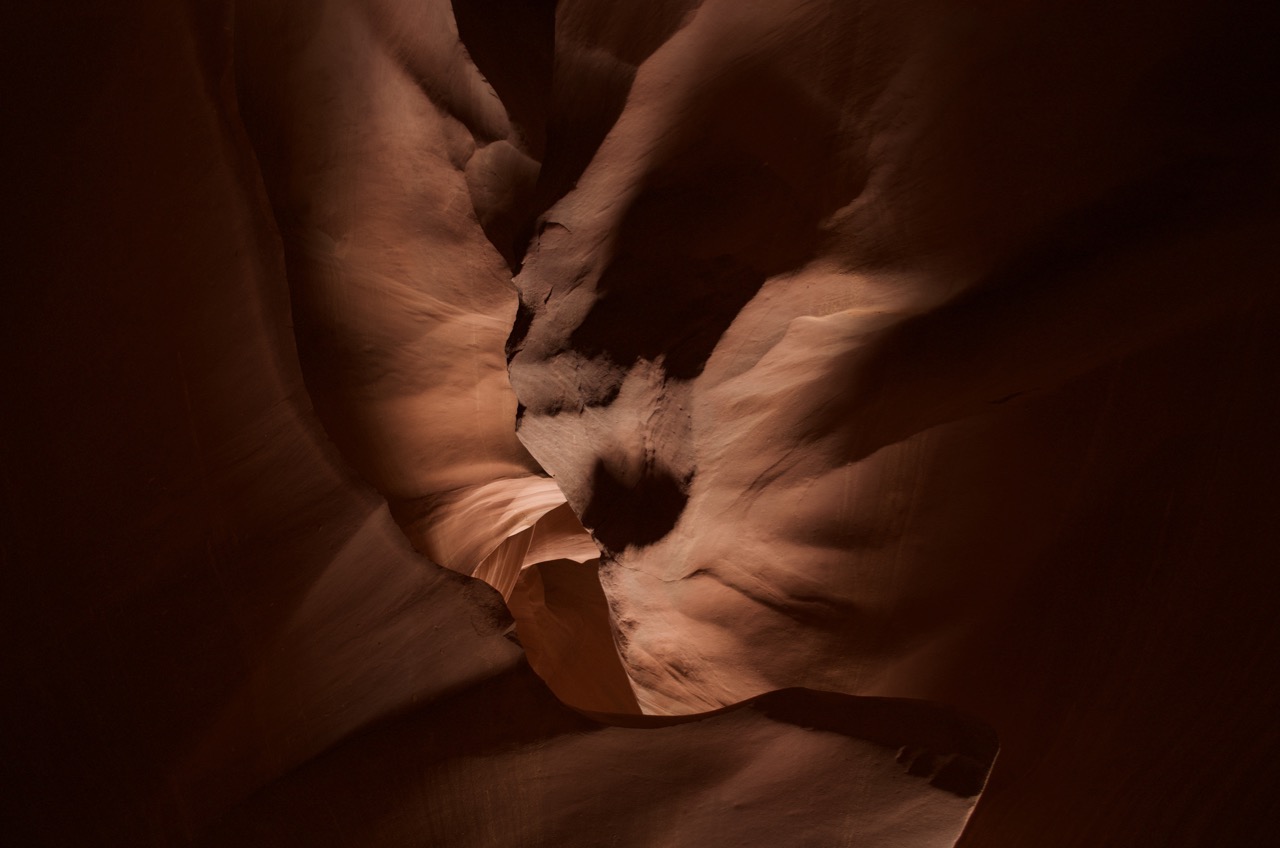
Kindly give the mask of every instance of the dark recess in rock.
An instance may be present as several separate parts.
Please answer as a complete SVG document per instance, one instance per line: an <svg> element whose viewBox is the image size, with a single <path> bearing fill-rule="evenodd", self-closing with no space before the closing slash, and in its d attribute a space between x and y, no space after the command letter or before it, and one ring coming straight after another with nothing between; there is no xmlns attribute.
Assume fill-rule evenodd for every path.
<svg viewBox="0 0 1280 848"><path fill-rule="evenodd" d="M518 302L516 315L512 329L506 342L505 350L508 361L518 352L526 337L534 319L534 311L527 306L522 299Z"/></svg>
<svg viewBox="0 0 1280 848"><path fill-rule="evenodd" d="M645 546L659 541L675 526L688 500L688 495L678 479L662 469L649 468L633 483L628 483L602 460L595 465L591 498L582 516L583 524L593 531L594 538L614 553L628 546Z"/></svg>
<svg viewBox="0 0 1280 848"><path fill-rule="evenodd" d="M571 337L571 347L593 358L602 356L619 365L631 365L640 360L652 361L661 356L666 374L673 379L689 380L699 375L718 340L741 308L753 297L765 280L764 276L727 257L708 260L666 261L634 255L617 256L599 284L604 294Z"/></svg>

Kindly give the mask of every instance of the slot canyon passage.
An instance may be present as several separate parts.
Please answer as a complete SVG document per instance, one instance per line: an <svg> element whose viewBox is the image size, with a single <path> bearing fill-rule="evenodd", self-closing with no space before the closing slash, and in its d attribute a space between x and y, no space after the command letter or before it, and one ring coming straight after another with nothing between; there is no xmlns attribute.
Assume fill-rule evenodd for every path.
<svg viewBox="0 0 1280 848"><path fill-rule="evenodd" d="M5 567L2 844L18 846L443 846L1132 848L1274 845L1280 776L1280 561L1275 370L1280 363L1280 28L1272 4L1243 0L1104 3L1093 0L506 0L85 0L5 9L10 241L19 260L6 288L2 555Z"/></svg>

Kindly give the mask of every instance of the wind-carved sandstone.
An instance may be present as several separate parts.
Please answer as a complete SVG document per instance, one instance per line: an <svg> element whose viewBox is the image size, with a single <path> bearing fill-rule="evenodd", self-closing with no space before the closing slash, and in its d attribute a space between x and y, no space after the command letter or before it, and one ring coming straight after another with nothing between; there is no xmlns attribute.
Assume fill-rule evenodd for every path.
<svg viewBox="0 0 1280 848"><path fill-rule="evenodd" d="M531 657L558 689L584 706L607 712L635 711L634 698L617 665L593 671L567 655L577 640L564 633L557 648L547 643L562 614L547 610L541 576L521 572L540 563L574 562L593 572L598 550L566 505L564 495L514 437L516 403L508 384L503 351L517 307L509 276L543 146L541 115L500 103L461 43L449 4L368 3L252 4L242 24L241 55L245 113L284 237L299 348L310 393L328 432L348 460L389 499L392 511L416 548L433 561L491 584L520 611L530 641ZM589 641L602 652L610 642L602 599L586 618L600 626ZM516 76L511 84L528 86L527 76Z"/></svg>
<svg viewBox="0 0 1280 848"><path fill-rule="evenodd" d="M1035 823L1083 800L1117 748L1163 756L1169 734L1193 735L1194 708L1150 724L1180 674L1172 660L1149 665L1145 645L1164 639L1164 596L1185 611L1207 573L1198 538L1236 539L1239 585L1252 581L1244 493L1266 490L1224 432L1253 432L1260 409L1226 399L1221 369L1261 379L1265 368L1224 338L1259 347L1275 299L1256 283L1275 271L1274 102L1212 94L1246 87L1271 63L1239 24L1189 5L1155 23L1137 9L1103 13L1066 3L970 10L940 3L600 3L500 4L370 2L256 5L241 24L243 107L282 230L307 389L338 450L384 494L412 544L430 560L493 584L508 602L532 663L566 703L600 713L704 713L789 686L945 702L993 722L1006 744L982 839L1048 838ZM1187 449L1201 429L1219 434L1221 462ZM1136 706L1117 720L1076 721L1129 698ZM1203 507L1204 492L1226 488L1237 506ZM1136 665L1153 677L1140 695L1123 682ZM1232 44L1247 44L1251 61L1221 63ZM1216 636L1197 641L1196 657L1213 657Z"/></svg>
<svg viewBox="0 0 1280 848"><path fill-rule="evenodd" d="M786 685L937 698L995 717L1017 676L980 693L961 679L984 664L985 645L1033 602L1020 588L1050 569L1079 569L1065 552L1105 490L1170 449L1112 415L1117 391L1141 396L1183 341L1254 307L1257 275L1276 260L1263 235L1276 224L1272 207L1229 175L1261 166L1261 148L1223 129L1173 143L1146 127L1184 117L1158 95L1184 79L1186 59L1128 49L1118 33L1104 46L1108 83L1061 92L1073 105L1032 97L1084 63L1069 36L1049 40L1041 24L1013 15L987 36L1037 44L1038 55L1001 54L964 34L988 26L940 4L709 3L699 4L598 110L618 116L572 187L546 211L517 278L524 310L512 341L511 381L522 404L520 439L557 481L605 553L601 572L624 662L643 710L665 714L710 709ZM576 36L609 54L611 30L603 23Z"/></svg>
<svg viewBox="0 0 1280 848"><path fill-rule="evenodd" d="M0 700L6 845L523 846L654 848L953 845L969 848L1187 848L1272 845L1280 769L1276 423L1280 31L1274 2L795 0L88 0L6 5L8 224L0 459L6 697Z"/></svg>
<svg viewBox="0 0 1280 848"><path fill-rule="evenodd" d="M242 105L284 241L300 360L317 412L342 455L384 494L414 547L432 561L491 584L506 600L530 663L565 702L621 722L637 712L699 713L812 681L798 668L791 681L762 681L739 661L740 681L709 696L696 669L663 701L639 652L660 649L634 626L638 606L662 603L650 592L630 593L611 577L607 599L596 573L602 548L618 569L629 546L659 546L677 523L700 472L693 387L730 326L748 314L769 281L807 263L822 237L817 228L851 202L867 181L862 144L846 145L847 108L848 68L817 85L773 64L781 50L825 26L819 18L784 4L743 14L725 5L671 3L605 12L589 3L528 4L506 22L485 4L371 2L257 4L238 23ZM891 748L893 778L867 790L863 801L894 819L897 806L924 804L933 814L893 829L910 844L951 844L968 814L995 751L988 736L969 720L945 721L923 746L907 741L947 711L885 702L887 722L874 744ZM665 668L693 667L690 657L710 655L705 633L679 624L652 660ZM644 611L654 628L667 628L685 607ZM879 814L862 813L847 832L880 832ZM815 73L828 59L816 53L800 70ZM902 780L921 787L891 801ZM524 407L519 409L508 378L506 356ZM541 368L543 354L571 373ZM553 428L571 420L588 425L569 432ZM732 627L738 613L727 606L721 622ZM844 292L837 273L829 297Z"/></svg>

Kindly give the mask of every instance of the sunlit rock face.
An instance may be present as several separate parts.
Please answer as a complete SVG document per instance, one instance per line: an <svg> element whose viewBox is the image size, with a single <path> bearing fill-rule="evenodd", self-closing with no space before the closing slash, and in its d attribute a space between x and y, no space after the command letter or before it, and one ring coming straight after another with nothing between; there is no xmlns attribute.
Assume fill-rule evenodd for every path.
<svg viewBox="0 0 1280 848"><path fill-rule="evenodd" d="M603 572L626 664L645 710L675 713L718 706L795 683L854 692L962 693L941 682L972 661L970 641L1023 604L1022 584L1036 574L1074 566L1063 547L1097 527L1091 516L1117 487L1184 454L1180 439L1204 426L1183 408L1189 393L1210 390L1214 369L1185 367L1208 335L1254 314L1263 295L1256 280L1275 270L1273 199L1245 174L1272 173L1274 102L1242 102L1221 90L1251 84L1248 65L1203 67L1218 46L1187 47L1205 24L1187 9L1153 26L1137 11L1108 18L1103 36L1093 15L1067 3L1026 12L948 8L947 4L701 3L596 110L618 116L572 187L545 212L516 283L527 315L513 340L512 382L525 409L518 432L608 553ZM565 50L609 53L612 21L602 15ZM1169 369L1187 375L1182 386L1160 385Z"/></svg>
<svg viewBox="0 0 1280 848"><path fill-rule="evenodd" d="M514 436L516 405L507 377L503 346L514 322L517 300L510 279L544 144L539 104L515 102L540 92L523 73L511 82L510 106L499 100L459 40L459 26L474 23L444 3L357 2L309 3L247 3L238 20L237 60L243 113L281 229L302 371L317 412L342 455L384 495L413 546L430 560L493 585L520 610L526 632L536 622L592 621L601 629L586 639L611 641L602 596L591 615L546 608L546 594L518 585L522 568L563 560L579 564L584 575L563 574L572 583L594 579L598 549L565 502L563 494ZM560 684L552 669L573 667L556 658L573 650L576 632L555 627L541 634L525 633L542 647L536 662L560 692L595 693L577 705L608 712L636 712L635 698L615 656L585 684ZM475 57L501 59L516 71L546 46L534 38L523 57L519 40L499 32L493 50L477 44ZM526 12L531 27L539 20L532 6Z"/></svg>
<svg viewBox="0 0 1280 848"><path fill-rule="evenodd" d="M11 562L4 705L5 841L53 845L832 846L1179 846L1268 844L1278 775L1275 490L1277 27L1262 4L945 3L253 0L17 13L16 107L19 281L5 323L4 557Z"/></svg>
<svg viewBox="0 0 1280 848"><path fill-rule="evenodd" d="M480 155L475 175L438 152L440 138L468 145L449 109L470 102L448 5L406 23L369 5L154 3L105 8L25 7L15 18L13 126L17 257L3 335L3 558L10 567L4 617L3 840L12 845L601 845L953 844L971 811L996 751L991 730L945 706L790 689L691 720L644 722L618 658L593 560L599 555L560 491L518 443L503 350L517 308L508 265L519 235L504 207L508 174L527 169L525 140ZM411 30L433 39L412 87L399 86L404 46L389 35ZM631 715L589 717L554 697L532 662L573 706ZM480 108L475 133L505 132ZM528 647L522 651L504 595Z"/></svg>
<svg viewBox="0 0 1280 848"><path fill-rule="evenodd" d="M1226 660L1240 639L1274 662L1279 643L1262 598L1276 598L1273 544L1261 533L1278 457L1267 433L1273 383L1276 256L1277 77L1274 16L1253 5L1181 4L1154 10L1073 4L707 3L627 21L637 36L621 49L616 19L575 2L559 8L573 35L556 45L566 79L591 57L618 57L626 72L601 59L594 110L552 107L548 136L601 138L591 156L548 148L544 168L555 186L516 279L523 308L510 344L522 442L559 484L605 554L601 574L625 667L646 712L693 713L786 685L942 699L992 721L1004 742L1002 761L965 844L1195 844L1207 832L1158 811L1167 802L1208 809L1202 789L1150 787L1151 771L1218 773L1240 793L1267 756L1238 767L1221 730L1202 735L1221 692L1238 692L1239 733L1262 739L1275 687ZM1125 813L1047 831L1043 822L1089 804L1097 792L1124 799Z"/></svg>
<svg viewBox="0 0 1280 848"><path fill-rule="evenodd" d="M11 50L30 86L13 99L19 249L3 335L3 498L5 697L0 700L4 845L520 845L591 846L840 844L953 844L974 804L996 750L990 729L943 706L790 690L694 720L643 724L620 666L584 532L558 490L518 446L503 354L516 294L433 299L394 282L411 261L358 271L306 223L287 222L293 194L266 194L273 130L255 123L259 154L250 146L234 84L240 58L239 81L266 97L291 48L324 50L322 36L360 32L330 5L327 22L278 47L277 64L252 65L253 38L232 39L234 21L254 32L270 22L226 4L157 2L82 11L29 6L13 27L25 40ZM608 703L625 691L635 724L586 716L556 699L525 657L586 684L564 690L575 703ZM604 632L604 642L579 639L571 656L556 653L555 638L530 639L527 655L510 635L511 616L494 586L509 579L510 560L518 563L508 602L547 637ZM344 180L305 170L298 179L344 188ZM300 112L315 106L305 88L285 104ZM321 191L304 211L344 204ZM342 140L345 123L324 119L317 128ZM415 340L426 325L445 354ZM596 675L602 659L612 657L615 677ZM409 543L450 562L431 562Z"/></svg>

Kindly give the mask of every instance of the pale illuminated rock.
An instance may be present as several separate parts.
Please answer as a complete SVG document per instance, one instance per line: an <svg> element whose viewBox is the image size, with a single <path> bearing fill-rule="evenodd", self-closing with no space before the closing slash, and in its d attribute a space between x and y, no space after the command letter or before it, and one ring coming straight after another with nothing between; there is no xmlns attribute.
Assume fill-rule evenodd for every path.
<svg viewBox="0 0 1280 848"><path fill-rule="evenodd" d="M963 839L964 846L1260 845L1270 836L1276 691L1274 431L1277 91L1275 23L1260 3L1016 4L728 2L254 1L15 10L11 110L17 255L7 327L4 545L12 609L3 617L13 697L5 700L6 838L16 844L414 844L477 845L953 844L995 752L990 734L941 706L851 695L918 696L961 708L998 729L1003 753Z"/></svg>

